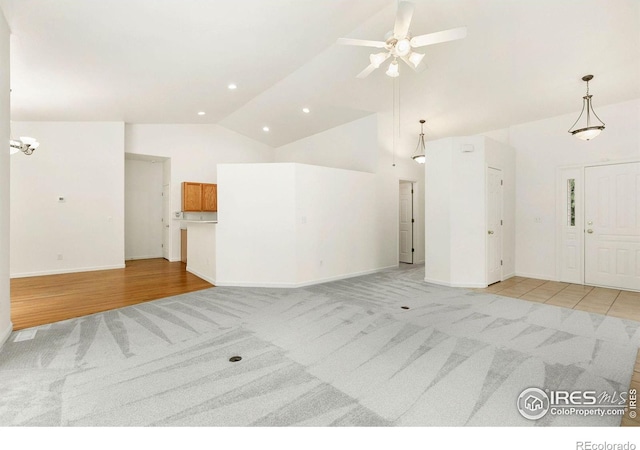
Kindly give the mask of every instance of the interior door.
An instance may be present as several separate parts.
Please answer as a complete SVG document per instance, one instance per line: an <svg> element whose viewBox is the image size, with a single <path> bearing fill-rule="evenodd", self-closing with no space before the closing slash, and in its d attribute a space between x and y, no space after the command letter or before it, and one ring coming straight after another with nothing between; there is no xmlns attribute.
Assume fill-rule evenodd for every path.
<svg viewBox="0 0 640 450"><path fill-rule="evenodd" d="M622 289L640 290L640 162L589 167L585 168L585 284L604 286Z"/></svg>
<svg viewBox="0 0 640 450"><path fill-rule="evenodd" d="M170 240L171 225L172 221L171 216L171 195L170 184L163 184L163 225L162 254L163 258L169 260Z"/></svg>
<svg viewBox="0 0 640 450"><path fill-rule="evenodd" d="M502 281L502 171L494 168L488 168L487 171L487 270L487 285Z"/></svg>
<svg viewBox="0 0 640 450"><path fill-rule="evenodd" d="M413 264L413 183L401 181L400 184L399 211L399 261L405 263Z"/></svg>

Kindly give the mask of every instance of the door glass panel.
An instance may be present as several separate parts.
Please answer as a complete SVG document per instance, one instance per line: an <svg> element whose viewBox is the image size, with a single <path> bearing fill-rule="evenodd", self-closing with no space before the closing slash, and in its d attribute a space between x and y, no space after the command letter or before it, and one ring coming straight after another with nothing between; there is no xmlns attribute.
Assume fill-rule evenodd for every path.
<svg viewBox="0 0 640 450"><path fill-rule="evenodd" d="M575 205L575 179L568 179L567 182L567 225L575 228L576 222L575 224L576 217L575 212L576 214Z"/></svg>

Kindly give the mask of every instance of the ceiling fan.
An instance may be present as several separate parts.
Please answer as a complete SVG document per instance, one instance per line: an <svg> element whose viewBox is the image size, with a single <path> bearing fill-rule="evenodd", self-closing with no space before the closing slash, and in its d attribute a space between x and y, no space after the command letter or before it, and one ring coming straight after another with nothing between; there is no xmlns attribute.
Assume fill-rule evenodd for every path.
<svg viewBox="0 0 640 450"><path fill-rule="evenodd" d="M358 78L365 78L389 58L394 58L385 74L391 77L399 76L398 58L402 60L414 70L419 71L425 66L421 64L424 57L423 53L416 53L413 49L421 47L464 38L467 34L466 27L462 27L423 35L412 36L409 29L414 9L414 3L406 1L399 1L393 32L387 33L385 41L378 41L343 38L338 39L338 44L371 47L385 49L381 53L370 53L370 65L357 75Z"/></svg>

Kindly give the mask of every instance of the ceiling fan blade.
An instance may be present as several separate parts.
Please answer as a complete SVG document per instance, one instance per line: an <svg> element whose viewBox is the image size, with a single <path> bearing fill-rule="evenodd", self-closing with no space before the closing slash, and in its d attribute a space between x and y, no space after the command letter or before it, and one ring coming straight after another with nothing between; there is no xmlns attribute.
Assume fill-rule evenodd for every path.
<svg viewBox="0 0 640 450"><path fill-rule="evenodd" d="M457 28L423 35L413 37L410 42L412 47L420 47L465 38L467 34L467 30L466 27Z"/></svg>
<svg viewBox="0 0 640 450"><path fill-rule="evenodd" d="M363 46L370 47L381 48L385 48L386 44L385 42L381 41L364 40L345 38L339 38L337 42L338 44L347 45Z"/></svg>
<svg viewBox="0 0 640 450"><path fill-rule="evenodd" d="M401 39L407 37L412 17L414 10L414 3L406 1L402 1L398 3L398 9L396 14L396 18L393 32L395 39Z"/></svg>
<svg viewBox="0 0 640 450"><path fill-rule="evenodd" d="M370 64L370 65L357 75L357 78L364 78L366 77L376 69L376 67L374 64Z"/></svg>

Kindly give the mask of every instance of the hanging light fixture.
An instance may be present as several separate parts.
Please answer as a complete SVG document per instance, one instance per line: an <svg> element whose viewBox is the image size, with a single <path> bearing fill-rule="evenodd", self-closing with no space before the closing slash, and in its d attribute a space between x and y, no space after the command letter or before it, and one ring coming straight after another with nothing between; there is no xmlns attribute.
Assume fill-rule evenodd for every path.
<svg viewBox="0 0 640 450"><path fill-rule="evenodd" d="M384 73L389 76L393 78L398 77L399 75L399 70L397 60L394 59L390 64L387 71Z"/></svg>
<svg viewBox="0 0 640 450"><path fill-rule="evenodd" d="M27 155L31 155L39 146L39 142L35 139L30 137L21 137L17 140L11 139L10 142L10 154L14 154L20 151Z"/></svg>
<svg viewBox="0 0 640 450"><path fill-rule="evenodd" d="M583 140L590 140L600 134L605 127L605 125L596 114L593 109L591 100L593 96L589 94L589 81L593 79L593 75L586 75L581 79L587 83L587 89L586 94L583 98L583 107L579 117L569 130L569 133ZM586 110L586 122L584 126L579 126L578 128L574 129L584 114ZM593 125L592 123L592 115L600 123Z"/></svg>
<svg viewBox="0 0 640 450"><path fill-rule="evenodd" d="M424 164L426 161L425 150L425 146L423 126L426 120L422 119L420 121L421 127L421 131L416 149L412 157L413 160L420 164Z"/></svg>

